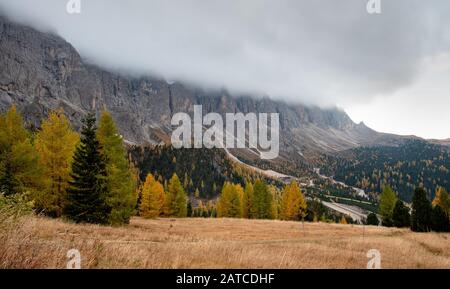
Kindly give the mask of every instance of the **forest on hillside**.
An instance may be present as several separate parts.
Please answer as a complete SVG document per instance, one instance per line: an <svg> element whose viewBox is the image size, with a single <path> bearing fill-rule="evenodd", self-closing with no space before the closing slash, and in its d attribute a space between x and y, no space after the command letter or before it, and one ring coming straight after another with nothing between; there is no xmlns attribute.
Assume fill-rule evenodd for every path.
<svg viewBox="0 0 450 289"><path fill-rule="evenodd" d="M175 172L180 178L184 188L188 195L198 194L200 198L207 199L213 199L218 196L225 182L227 181L244 186L246 180L254 181L258 178L264 177L230 160L223 149L174 149L172 146L162 145L160 146L136 146L129 149L130 155L139 171L140 179L145 181L145 177L150 173L152 174L163 183L170 179ZM273 180L265 179L269 183L273 183Z"/></svg>
<svg viewBox="0 0 450 289"><path fill-rule="evenodd" d="M443 187L450 190L450 149L444 146L433 144L419 140L410 140L403 145L396 147L363 147L350 150L343 153L337 157L327 157L325 161L328 165L321 168L321 170L324 174L332 176L338 181L363 189L367 192L381 192L384 186L388 185L395 191L396 191L401 199L408 202L412 201L412 193L417 186L421 186L425 188L428 198L433 199L437 187Z"/></svg>

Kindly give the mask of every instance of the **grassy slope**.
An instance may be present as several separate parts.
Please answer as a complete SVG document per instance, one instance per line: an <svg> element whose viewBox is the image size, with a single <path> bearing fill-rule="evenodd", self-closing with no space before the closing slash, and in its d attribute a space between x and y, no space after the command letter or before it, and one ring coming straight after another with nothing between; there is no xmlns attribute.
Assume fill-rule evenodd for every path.
<svg viewBox="0 0 450 289"><path fill-rule="evenodd" d="M20 226L0 234L0 268L65 268L67 249L76 248L82 252L82 267L87 268L289 268L365 268L368 260L366 254L369 249L378 249L381 253L382 268L450 268L450 234L439 234L433 233L423 234L413 233L408 230L376 227L366 227L363 239L363 227L358 226L318 223L305 223L303 231L301 223L294 222L222 219L170 219L148 220L134 218L129 226L116 228L87 225L76 225L57 220L35 217L26 217Z"/></svg>

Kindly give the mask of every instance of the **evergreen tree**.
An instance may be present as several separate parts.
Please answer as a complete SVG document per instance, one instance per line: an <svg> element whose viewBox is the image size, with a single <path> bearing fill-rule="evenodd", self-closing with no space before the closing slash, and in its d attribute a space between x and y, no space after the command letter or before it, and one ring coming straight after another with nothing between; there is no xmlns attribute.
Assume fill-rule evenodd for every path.
<svg viewBox="0 0 450 289"><path fill-rule="evenodd" d="M272 197L268 190L267 185L263 180L257 180L254 185L252 211L252 217L258 219L267 219L271 217L272 203Z"/></svg>
<svg viewBox="0 0 450 289"><path fill-rule="evenodd" d="M24 193L28 192L35 193L39 191L43 188L42 175L42 168L39 164L39 158L37 152L33 146L29 135L24 127L24 123L22 117L17 111L16 107L12 106L6 114L0 116L0 192L8 196L18 193Z"/></svg>
<svg viewBox="0 0 450 289"><path fill-rule="evenodd" d="M397 200L397 201L394 208L392 217L393 223L394 226L400 228L406 227L410 227L411 219L410 213L409 212L409 208L405 206L403 202L401 200Z"/></svg>
<svg viewBox="0 0 450 289"><path fill-rule="evenodd" d="M186 194L176 173L174 173L168 184L168 190L166 196L166 212L169 216L180 217L187 217L187 199Z"/></svg>
<svg viewBox="0 0 450 289"><path fill-rule="evenodd" d="M35 200L35 204L37 211L52 217L60 217L62 214L64 196L69 183L72 160L75 149L79 139L78 134L72 130L70 123L61 109L50 113L47 119L43 121L40 132L37 135L35 145L37 151L39 155L39 159L41 164L44 169L44 174L43 179L45 187L40 192L36 193Z"/></svg>
<svg viewBox="0 0 450 289"><path fill-rule="evenodd" d="M192 217L193 209L192 210L192 205L191 201L189 201L187 207L187 217Z"/></svg>
<svg viewBox="0 0 450 289"><path fill-rule="evenodd" d="M379 221L377 215L373 213L370 213L367 217L367 225L372 225L377 226L379 225Z"/></svg>
<svg viewBox="0 0 450 289"><path fill-rule="evenodd" d="M411 230L418 232L426 232L430 231L431 227L431 214L432 210L430 201L427 199L425 190L421 186L415 189L412 203L411 224Z"/></svg>
<svg viewBox="0 0 450 289"><path fill-rule="evenodd" d="M285 186L282 196L281 207L281 216L280 216L282 220L297 220L295 221L302 220L306 215L307 209L307 205L304 197L297 183L294 181L290 184Z"/></svg>
<svg viewBox="0 0 450 289"><path fill-rule="evenodd" d="M113 119L109 112L103 111L101 116L97 133L97 137L101 147L101 152L106 157L107 188L109 193L106 200L111 209L109 220L111 224L119 224L128 223L135 209L137 201L136 184L134 176L129 164L124 146L122 137L120 136Z"/></svg>
<svg viewBox="0 0 450 289"><path fill-rule="evenodd" d="M382 221L382 225L385 226L389 227L393 226L393 222L392 217L394 208L397 201L397 198L395 193L389 186L385 186L381 195L380 198L379 214L381 215Z"/></svg>
<svg viewBox="0 0 450 289"><path fill-rule="evenodd" d="M162 185L159 181L156 181L152 174L148 174L144 183L142 187L141 194L140 215L145 218L154 218L158 217L162 215L165 199L165 194L164 189Z"/></svg>
<svg viewBox="0 0 450 289"><path fill-rule="evenodd" d="M77 147L73 158L71 175L72 181L69 182L69 187L66 194L65 205L63 209L63 215L77 223L81 222L105 224L109 222L109 217L111 209L105 201L108 195L107 186L107 177L105 159L101 152L101 148L96 136L96 132L95 119L94 115L90 114L82 121L83 125L81 133L81 141Z"/></svg>

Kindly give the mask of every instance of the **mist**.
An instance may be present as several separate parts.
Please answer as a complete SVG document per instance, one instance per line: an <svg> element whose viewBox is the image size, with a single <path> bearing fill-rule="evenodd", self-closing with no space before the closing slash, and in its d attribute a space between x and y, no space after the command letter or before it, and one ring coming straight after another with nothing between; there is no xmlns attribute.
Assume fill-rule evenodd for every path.
<svg viewBox="0 0 450 289"><path fill-rule="evenodd" d="M225 88L234 93L242 93L322 106L340 106L349 110L386 99L415 85L422 78L424 61L450 53L450 2L446 0L382 0L382 14L369 14L366 9L367 0L226 0L81 0L81 14L69 14L66 10L67 0L0 0L0 12L13 20L47 32L56 33L68 41L78 50L85 61L107 69L140 76L147 75L162 77L169 81L180 81L209 89ZM412 93L410 97L423 97L423 95Z"/></svg>

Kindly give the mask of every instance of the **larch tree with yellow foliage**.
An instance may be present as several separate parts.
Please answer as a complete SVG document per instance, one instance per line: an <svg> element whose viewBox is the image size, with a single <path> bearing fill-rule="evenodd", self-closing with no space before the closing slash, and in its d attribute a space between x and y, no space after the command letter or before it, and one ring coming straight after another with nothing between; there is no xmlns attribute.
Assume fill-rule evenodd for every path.
<svg viewBox="0 0 450 289"><path fill-rule="evenodd" d="M148 174L144 183L141 190L141 203L139 208L140 210L140 215L145 218L155 218L160 216L163 214L163 210L165 199L165 194L163 185L158 181L154 178L152 174Z"/></svg>
<svg viewBox="0 0 450 289"><path fill-rule="evenodd" d="M22 117L13 105L6 114L0 115L0 192L7 196L19 193L34 193L42 189L42 168L39 164L39 157L31 141L31 137L24 127L24 123Z"/></svg>
<svg viewBox="0 0 450 289"><path fill-rule="evenodd" d="M284 220L296 220L294 221L302 220L306 216L307 210L307 204L298 184L295 181L290 184L285 186L282 194L281 207L280 218Z"/></svg>
<svg viewBox="0 0 450 289"><path fill-rule="evenodd" d="M37 211L52 217L60 217L62 213L64 196L70 179L70 175L72 159L77 144L79 140L79 136L76 132L72 130L69 120L65 116L63 110L59 110L50 113L47 119L42 122L41 131L37 134L35 144L36 149L39 155L39 159L40 163L44 169L44 173L43 180L45 188L36 194L35 200L35 204Z"/></svg>
<svg viewBox="0 0 450 289"><path fill-rule="evenodd" d="M439 187L436 191L435 197L432 203L433 207L437 206L441 207L442 211L450 218L450 200L448 192L443 187Z"/></svg>
<svg viewBox="0 0 450 289"><path fill-rule="evenodd" d="M108 195L106 200L111 209L109 220L111 224L119 224L128 223L134 212L137 200L136 180L128 160L122 137L119 132L110 113L103 110L100 120L97 132L97 137L101 147L101 151L106 159L106 166Z"/></svg>
<svg viewBox="0 0 450 289"><path fill-rule="evenodd" d="M187 197L182 185L176 173L175 172L170 180L169 180L165 203L165 215L168 216L183 218L187 216Z"/></svg>
<svg viewBox="0 0 450 289"><path fill-rule="evenodd" d="M344 224L344 225L348 224L348 223L345 217L343 215L340 220L340 224Z"/></svg>
<svg viewBox="0 0 450 289"><path fill-rule="evenodd" d="M241 218L242 214L241 197L240 192L243 193L242 187L239 184L239 187L229 182L225 182L223 186L222 190L217 206L217 211L218 217L237 218Z"/></svg>

